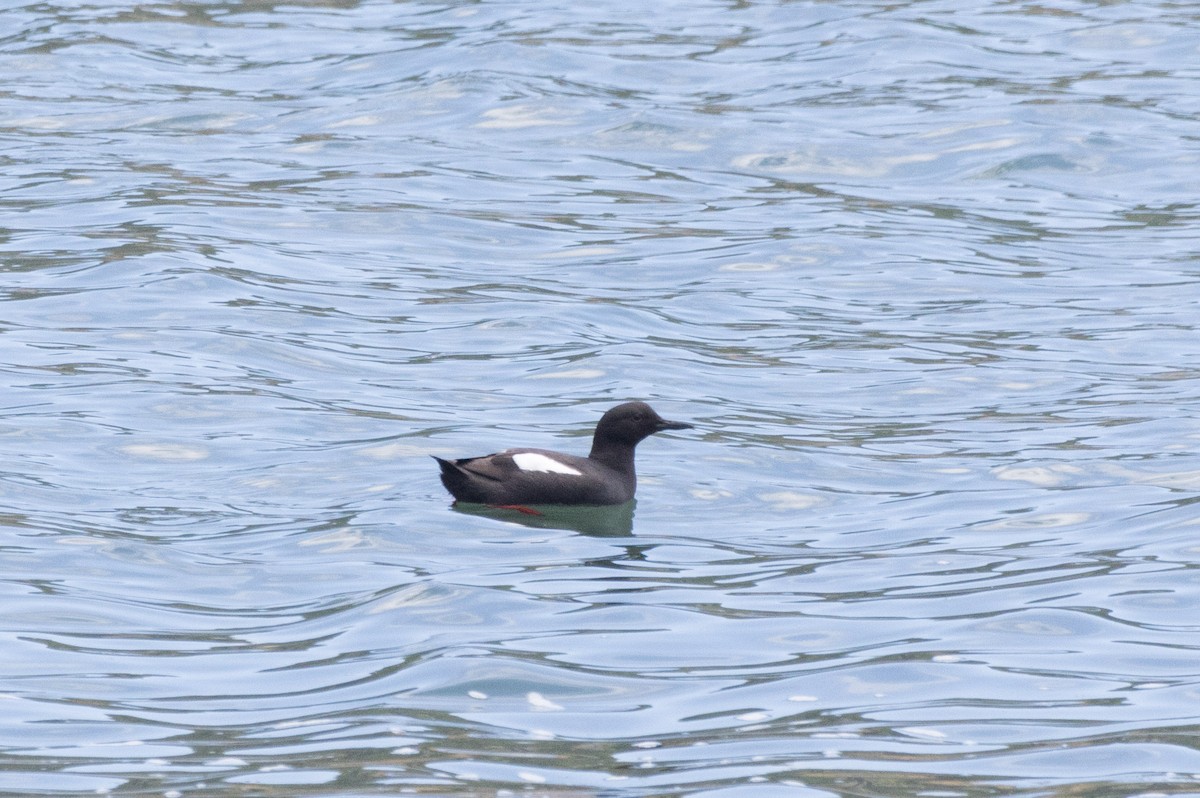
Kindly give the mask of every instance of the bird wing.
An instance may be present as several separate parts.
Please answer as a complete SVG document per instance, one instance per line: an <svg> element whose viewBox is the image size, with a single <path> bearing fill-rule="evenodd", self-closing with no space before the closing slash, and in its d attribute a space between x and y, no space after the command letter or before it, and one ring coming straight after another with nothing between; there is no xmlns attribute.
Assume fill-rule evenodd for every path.
<svg viewBox="0 0 1200 798"><path fill-rule="evenodd" d="M474 476L493 481L502 481L520 471L512 457L514 450L507 450L502 452L471 458L456 460L455 464L462 470Z"/></svg>

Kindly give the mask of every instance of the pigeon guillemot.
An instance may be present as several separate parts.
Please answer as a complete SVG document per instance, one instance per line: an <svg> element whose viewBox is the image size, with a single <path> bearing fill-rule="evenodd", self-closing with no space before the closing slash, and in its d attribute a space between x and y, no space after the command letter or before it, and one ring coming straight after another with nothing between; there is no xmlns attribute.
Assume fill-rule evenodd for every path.
<svg viewBox="0 0 1200 798"><path fill-rule="evenodd" d="M601 418L595 430L591 451L586 458L540 449L518 448L480 457L450 460L435 457L441 467L441 481L457 501L504 506L540 505L618 505L632 500L636 487L634 455L636 445L645 438L660 431L692 428L691 424L664 420L645 402L629 402L610 409Z"/></svg>

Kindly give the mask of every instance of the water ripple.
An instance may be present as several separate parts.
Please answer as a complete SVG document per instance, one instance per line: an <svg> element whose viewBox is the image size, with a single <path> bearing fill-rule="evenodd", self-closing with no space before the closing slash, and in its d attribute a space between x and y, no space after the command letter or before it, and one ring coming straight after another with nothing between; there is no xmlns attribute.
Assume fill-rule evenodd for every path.
<svg viewBox="0 0 1200 798"><path fill-rule="evenodd" d="M0 550L5 552L0 793L27 795L357 795L371 793L609 795L1195 793L1195 506L1196 264L1194 11L1184 5L933 3L887 5L770 3L643 8L374 3L28 5L10 10L0 48L5 74L0 372L5 375ZM639 450L639 504L623 513L452 512L429 460L524 443L582 452L602 410L641 397L697 429L647 440Z"/></svg>

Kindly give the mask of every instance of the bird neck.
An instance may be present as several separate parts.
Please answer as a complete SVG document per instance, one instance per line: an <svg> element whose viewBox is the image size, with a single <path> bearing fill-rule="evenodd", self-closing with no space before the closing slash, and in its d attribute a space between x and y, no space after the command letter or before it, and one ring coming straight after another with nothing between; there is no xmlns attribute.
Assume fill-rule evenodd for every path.
<svg viewBox="0 0 1200 798"><path fill-rule="evenodd" d="M630 475L634 474L634 447L623 444L612 443L594 439L589 458L617 471Z"/></svg>

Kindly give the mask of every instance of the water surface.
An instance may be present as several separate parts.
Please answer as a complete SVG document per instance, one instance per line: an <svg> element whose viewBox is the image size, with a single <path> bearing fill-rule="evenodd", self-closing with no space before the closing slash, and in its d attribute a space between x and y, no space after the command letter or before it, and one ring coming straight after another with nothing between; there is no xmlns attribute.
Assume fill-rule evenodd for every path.
<svg viewBox="0 0 1200 798"><path fill-rule="evenodd" d="M338 2L113 3L12 5L0 37L2 182L0 577L0 793L8 795L252 796L519 795L638 797L1200 794L1197 543L1200 221L1196 203L1198 12L1179 3L760 2L662 5ZM582 452L603 410L634 397L697 427L644 442L632 517L454 512L427 455L468 456L519 443Z"/></svg>

